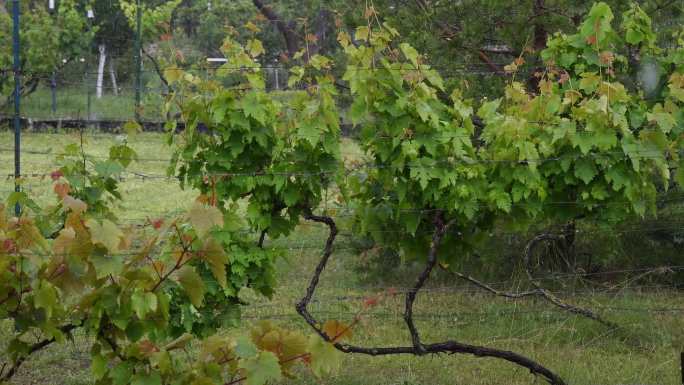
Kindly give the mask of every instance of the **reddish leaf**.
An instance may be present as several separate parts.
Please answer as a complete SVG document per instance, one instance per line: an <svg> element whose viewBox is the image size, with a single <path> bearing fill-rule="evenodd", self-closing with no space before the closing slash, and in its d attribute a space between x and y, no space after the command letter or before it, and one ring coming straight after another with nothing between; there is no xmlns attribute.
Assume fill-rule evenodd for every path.
<svg viewBox="0 0 684 385"><path fill-rule="evenodd" d="M59 179L63 176L63 174L61 170L54 170L50 175L53 181L55 181Z"/></svg>
<svg viewBox="0 0 684 385"><path fill-rule="evenodd" d="M378 303L379 302L377 297L369 297L364 300L364 306L365 308L369 308L377 305Z"/></svg>
<svg viewBox="0 0 684 385"><path fill-rule="evenodd" d="M70 192L70 188L69 184L65 183L56 183L53 189L56 194L60 199L64 199L69 193ZM53 180L55 179L53 176Z"/></svg>
<svg viewBox="0 0 684 385"><path fill-rule="evenodd" d="M153 221L151 223L154 228L154 229L159 230L162 226L164 222L164 220L160 218Z"/></svg>

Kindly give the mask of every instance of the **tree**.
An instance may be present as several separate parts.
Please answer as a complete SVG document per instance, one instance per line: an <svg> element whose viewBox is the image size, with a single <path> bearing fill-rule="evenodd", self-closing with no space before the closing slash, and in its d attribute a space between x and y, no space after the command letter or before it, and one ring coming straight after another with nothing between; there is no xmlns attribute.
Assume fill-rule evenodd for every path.
<svg viewBox="0 0 684 385"><path fill-rule="evenodd" d="M41 81L49 79L50 74L77 60L86 53L94 33L87 29L86 15L77 2L72 0L62 0L52 16L47 9L47 2L41 1L21 1L21 20L20 24L21 50L20 54L22 75L21 94L26 95L36 90ZM14 88L14 81L10 71L12 67L12 24L10 2L6 1L0 7L3 11L0 15L0 42L2 46L0 53L0 92L4 95L8 95L2 104L3 108L13 102L11 95Z"/></svg>
<svg viewBox="0 0 684 385"><path fill-rule="evenodd" d="M684 124L682 90L682 46L663 52L655 47L649 19L638 6L624 12L620 29L613 29L614 14L606 3L595 3L574 35L555 34L541 54L546 69L538 75L537 89L529 89L515 79L516 63L507 66L513 80L505 87L502 98L480 101L477 111L458 89L448 89L438 71L412 46L399 40L399 31L378 21L372 11L366 25L356 29L354 38L342 32L338 37L345 54L345 77L352 100L348 118L361 126L359 142L371 161L346 171L337 163L338 184L345 204L357 215L357 234L371 236L380 247L398 250L405 257L425 264L405 298L404 318L412 343L406 346L360 346L339 342L321 327L323 323L307 309L333 250L338 229L334 217L315 214L319 200L306 197L316 197L332 169L316 169L319 164L308 160L316 153L330 133L320 102L303 109L319 119L312 128L308 119L290 121L278 105L263 96L263 84L251 73L260 67L250 58L262 53L260 48L243 51L228 43L232 53L226 70L239 71L248 79L242 86L226 91L209 87L216 95L199 97L183 108L189 130L181 143L179 176L228 204L246 198L252 228L276 237L291 230L298 217L326 225L330 232L305 294L295 308L320 337L342 352L368 355L461 353L502 359L523 367L553 384L565 383L557 373L520 354L451 340L426 344L413 320L413 305L421 289L436 267L447 268L477 248L480 239L499 225L523 229L535 224L590 218L609 226L635 215L642 217L655 212L656 192L675 175L681 185ZM627 88L618 79L630 71L630 61L616 50L625 43L640 53L656 55L668 81L660 101L648 100L638 88ZM544 233L532 239L525 251L526 269L533 291L516 293L499 292L456 270L455 275L496 295L515 298L537 295L569 312L593 319L611 328L619 327L590 310L567 304L544 289L528 262L531 250L541 242L563 239L565 234ZM330 78L318 76L305 80L307 94L316 95L330 88ZM295 66L291 85L301 81L306 70ZM316 69L328 60L314 56L309 62ZM206 126L211 136L197 134L199 124ZM297 154L305 162L301 165L289 157ZM241 153L256 157L248 161ZM247 47L261 47L251 42Z"/></svg>

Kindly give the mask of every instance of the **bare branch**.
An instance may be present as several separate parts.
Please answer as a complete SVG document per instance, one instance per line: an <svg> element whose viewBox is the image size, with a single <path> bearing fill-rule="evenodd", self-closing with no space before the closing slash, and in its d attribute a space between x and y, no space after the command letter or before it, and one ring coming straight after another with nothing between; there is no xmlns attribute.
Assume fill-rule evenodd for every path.
<svg viewBox="0 0 684 385"><path fill-rule="evenodd" d="M406 293L404 318L411 336L414 348L423 355L425 352L420 340L418 331L413 321L413 303L418 292L424 285L437 262L437 252L442 239L451 224L444 224L442 212L438 212L434 219L435 229L431 243L427 261L425 268L418 277L413 287Z"/></svg>
<svg viewBox="0 0 684 385"><path fill-rule="evenodd" d="M323 254L315 269L304 296L296 305L297 311L312 329L326 341L333 343L336 349L345 353L354 353L374 356L400 354L409 354L416 355L446 353L451 354L471 354L478 357L490 357L502 359L528 369L532 374L541 376L549 383L553 385L565 385L564 381L557 375L538 363L524 356L513 352L485 347L465 344L455 341L448 341L422 345L419 340L417 345L414 340L414 346L374 347L368 347L358 346L336 342L321 329L322 323L318 322L309 312L307 308L314 294L322 273L328 262L333 250L333 246L338 230L334 221L331 217L314 215L309 211L305 211L304 218L308 220L325 224L329 227L329 235L323 249ZM429 275L436 262L436 250L446 230L450 224L439 222L433 240L427 266L418 279L414 288L416 292L420 289Z"/></svg>
<svg viewBox="0 0 684 385"><path fill-rule="evenodd" d="M2 374L0 378L0 384L9 381L16 373L20 367L26 360L30 356L35 353L45 348L50 345L56 341L54 337L53 338L42 340L30 346L28 352L24 355L20 356L13 364L6 373ZM67 334L74 330L82 325L82 321L77 324L71 324L65 325L59 328L60 332ZM4 370L4 364L3 367Z"/></svg>
<svg viewBox="0 0 684 385"><path fill-rule="evenodd" d="M547 290L542 287L539 281L534 278L530 268L530 256L533 249L537 244L546 241L559 241L565 238L561 235L557 235L548 233L543 233L533 238L525 247L523 256L524 260L525 271L532 285L536 288L539 295L556 306L569 312L587 317L605 325L611 328L616 328L619 326L612 322L605 320L601 317L590 310L571 305L564 302Z"/></svg>
<svg viewBox="0 0 684 385"><path fill-rule="evenodd" d="M501 291L497 290L486 284L470 276L463 274L459 272L449 270L441 264L440 266L442 269L450 273L455 275L460 278L467 281L476 286L497 296L499 296L512 299L516 299L524 297L529 296L539 295L539 289L515 293Z"/></svg>
<svg viewBox="0 0 684 385"><path fill-rule="evenodd" d="M164 75L164 74L158 62L154 57L154 56L147 51L143 48L141 48L142 51L148 58L152 63L155 70L155 71L160 79L167 89L171 88L170 87L169 83Z"/></svg>
<svg viewBox="0 0 684 385"><path fill-rule="evenodd" d="M499 75L504 76L508 76L508 74L498 65L491 60L488 55L487 56L483 50L479 50L478 55L479 59L489 67L491 71Z"/></svg>

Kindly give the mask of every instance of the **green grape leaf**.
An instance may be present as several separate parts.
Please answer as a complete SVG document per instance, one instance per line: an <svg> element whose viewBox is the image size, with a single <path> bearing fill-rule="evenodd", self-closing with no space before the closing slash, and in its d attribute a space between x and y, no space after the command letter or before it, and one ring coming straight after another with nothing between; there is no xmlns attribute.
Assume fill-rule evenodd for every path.
<svg viewBox="0 0 684 385"><path fill-rule="evenodd" d="M107 372L107 360L101 354L95 354L97 355L92 355L91 360L91 372L94 378L98 380L103 378Z"/></svg>
<svg viewBox="0 0 684 385"><path fill-rule="evenodd" d="M635 45L641 42L644 38L644 34L639 30L632 28L628 29L625 36L625 40L630 44Z"/></svg>
<svg viewBox="0 0 684 385"><path fill-rule="evenodd" d="M656 122L663 132L667 133L671 131L676 124L677 123L673 115L658 108L660 106L656 106L656 108L654 108L654 112L646 114L647 119L652 122Z"/></svg>
<svg viewBox="0 0 684 385"><path fill-rule="evenodd" d="M597 174L596 166L591 160L585 159L579 159L575 164L574 171L574 175L584 182L585 184L589 184Z"/></svg>
<svg viewBox="0 0 684 385"><path fill-rule="evenodd" d="M308 350L310 354L311 369L315 375L321 377L332 373L339 369L341 362L341 357L342 353L335 348L332 344L322 339L320 336L312 335L309 339Z"/></svg>
<svg viewBox="0 0 684 385"><path fill-rule="evenodd" d="M194 307L200 308L203 302L206 288L202 279L193 267L186 265L178 271L177 276L178 281L181 285L189 297Z"/></svg>
<svg viewBox="0 0 684 385"><path fill-rule="evenodd" d="M137 291L131 295L131 305L137 316L141 320L143 320L147 314L155 312L158 304L156 294L149 292L143 292Z"/></svg>
<svg viewBox="0 0 684 385"><path fill-rule="evenodd" d="M58 294L55 288L48 282L42 281L40 288L35 291L34 296L34 306L37 308L43 308L45 311L48 318L52 316L53 309L57 306L59 301Z"/></svg>
<svg viewBox="0 0 684 385"><path fill-rule="evenodd" d="M240 335L236 340L236 344L235 351L238 356L242 358L252 358L257 355L258 351L256 346L250 338L244 335Z"/></svg>
<svg viewBox="0 0 684 385"><path fill-rule="evenodd" d="M279 361L276 355L271 352L266 351L262 351L252 358L240 360L238 367L244 371L246 379L245 381L247 385L262 385L272 381L279 381L282 377Z"/></svg>
<svg viewBox="0 0 684 385"><path fill-rule="evenodd" d="M123 235L122 231L112 222L104 218L101 223L94 219L90 219L86 221L86 225L90 230L92 242L96 244L100 244L106 248L111 252L115 252L118 251L120 242Z"/></svg>
<svg viewBox="0 0 684 385"><path fill-rule="evenodd" d="M419 63L419 56L420 56L417 50L409 44L407 43L401 43L400 48L405 57L415 66L418 67Z"/></svg>
<svg viewBox="0 0 684 385"><path fill-rule="evenodd" d="M132 381L133 371L131 363L127 362L120 362L110 371L109 375L112 380L112 385L129 385Z"/></svg>
<svg viewBox="0 0 684 385"><path fill-rule="evenodd" d="M131 383L131 385L162 385L162 379L159 373L153 372L149 374L139 373L133 376Z"/></svg>
<svg viewBox="0 0 684 385"><path fill-rule="evenodd" d="M680 188L684 188L684 158L679 160L680 161L675 173L674 180L679 184Z"/></svg>
<svg viewBox="0 0 684 385"><path fill-rule="evenodd" d="M121 274L124 268L124 257L121 255L100 255L96 253L89 258L94 267L96 272L97 280L110 275L115 276Z"/></svg>
<svg viewBox="0 0 684 385"><path fill-rule="evenodd" d="M100 161L94 164L94 168L97 173L104 178L108 178L120 174L125 169L119 162L110 160Z"/></svg>
<svg viewBox="0 0 684 385"><path fill-rule="evenodd" d="M257 57L265 53L265 51L261 41L256 39L250 39L246 47L251 56L256 58Z"/></svg>

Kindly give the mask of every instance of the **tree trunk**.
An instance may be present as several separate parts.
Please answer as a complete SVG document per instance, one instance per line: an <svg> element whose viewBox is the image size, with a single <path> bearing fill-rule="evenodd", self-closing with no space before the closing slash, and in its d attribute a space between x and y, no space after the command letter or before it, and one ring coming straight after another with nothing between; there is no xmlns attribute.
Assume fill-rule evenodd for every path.
<svg viewBox="0 0 684 385"><path fill-rule="evenodd" d="M288 56L291 59L299 49L299 46L297 34L295 30L297 25L294 20L286 21L281 18L281 16L274 12L270 6L265 4L260 0L253 0L253 3L258 10L269 20L274 23L284 39Z"/></svg>
<svg viewBox="0 0 684 385"><path fill-rule="evenodd" d="M97 80L96 91L96 96L99 100L103 94L103 88L104 72L106 60L106 46L103 44L99 44L99 60Z"/></svg>
<svg viewBox="0 0 684 385"><path fill-rule="evenodd" d="M118 88L115 69L114 66L114 62L111 58L109 64L109 73L111 81L113 93L116 96L118 96Z"/></svg>

